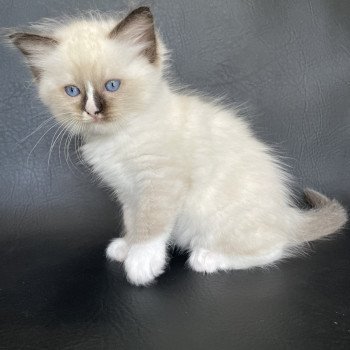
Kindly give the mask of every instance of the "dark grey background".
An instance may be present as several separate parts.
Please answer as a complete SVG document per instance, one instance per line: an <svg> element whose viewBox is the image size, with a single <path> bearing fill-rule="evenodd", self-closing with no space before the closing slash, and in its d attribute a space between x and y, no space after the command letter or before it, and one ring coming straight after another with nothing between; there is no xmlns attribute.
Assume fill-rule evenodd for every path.
<svg viewBox="0 0 350 350"><path fill-rule="evenodd" d="M126 284L120 265L105 263L103 251L109 240L118 234L121 224L117 204L112 201L107 190L96 184L82 165L66 165L61 142L61 162L56 144L48 167L48 154L55 128L46 134L28 158L29 153L48 127L20 142L50 115L37 99L35 89L30 83L31 76L17 52L0 45L0 349L173 349L325 349L350 347L349 298L350 279L349 238L342 234L332 241L317 243L310 257L291 260L270 271L236 272L205 277L184 269L185 256L175 255L169 271L161 277L158 284L148 289L137 289ZM348 0L238 1L161 0L149 1L166 44L172 51L172 71L178 82L215 96L226 95L226 101L243 104L257 134L278 149L295 177L295 189L309 186L336 197L346 205L350 203L350 4ZM97 9L109 11L130 9L130 1L39 1L0 0L0 28L26 24L44 17L53 17L78 10Z"/></svg>

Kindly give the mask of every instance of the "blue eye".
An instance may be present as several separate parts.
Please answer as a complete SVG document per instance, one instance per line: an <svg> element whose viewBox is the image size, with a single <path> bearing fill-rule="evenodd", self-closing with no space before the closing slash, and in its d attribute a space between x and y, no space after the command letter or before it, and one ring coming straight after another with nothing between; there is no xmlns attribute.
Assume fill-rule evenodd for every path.
<svg viewBox="0 0 350 350"><path fill-rule="evenodd" d="M110 92L114 92L118 90L120 86L121 83L120 80L116 79L115 80L111 80L106 82L105 86L106 90Z"/></svg>
<svg viewBox="0 0 350 350"><path fill-rule="evenodd" d="M73 85L70 85L65 87L65 91L67 94L68 95L72 97L78 96L80 93L80 92L79 88Z"/></svg>

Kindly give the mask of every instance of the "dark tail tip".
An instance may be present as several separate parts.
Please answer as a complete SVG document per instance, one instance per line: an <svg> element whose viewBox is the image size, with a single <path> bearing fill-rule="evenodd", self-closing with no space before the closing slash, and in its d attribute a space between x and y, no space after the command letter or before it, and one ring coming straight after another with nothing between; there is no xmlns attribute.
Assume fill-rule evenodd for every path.
<svg viewBox="0 0 350 350"><path fill-rule="evenodd" d="M333 201L324 195L316 191L309 188L305 188L304 191L305 198L308 204L313 208L320 208L330 204Z"/></svg>
<svg viewBox="0 0 350 350"><path fill-rule="evenodd" d="M310 241L329 235L338 231L345 225L348 219L348 215L346 210L336 199L331 199L316 191L308 188L304 190L305 197L307 201L311 206L311 210L304 211L304 225L302 230L301 241Z"/></svg>

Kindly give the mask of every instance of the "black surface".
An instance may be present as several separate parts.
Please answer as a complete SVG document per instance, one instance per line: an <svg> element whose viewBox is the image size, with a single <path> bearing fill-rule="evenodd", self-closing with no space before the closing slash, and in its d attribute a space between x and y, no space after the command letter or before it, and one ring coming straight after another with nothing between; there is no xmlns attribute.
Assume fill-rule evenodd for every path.
<svg viewBox="0 0 350 350"><path fill-rule="evenodd" d="M61 162L56 144L48 167L48 154L54 130L49 131L32 153L28 155L46 128L19 142L50 115L36 98L35 89L29 84L30 72L21 62L20 54L0 46L0 209L0 349L294 349L350 349L350 237L347 231L331 240L312 244L309 256L282 262L278 267L266 270L238 271L203 277L185 267L186 256L174 255L169 268L156 285L146 288L137 288L127 284L120 265L105 262L104 250L110 239L118 234L121 224L117 206L110 198L107 190L93 182L91 175L80 165L67 167L61 143ZM244 1L165 1L150 1L157 23L173 55L173 71L180 82L214 95L226 94L228 101L239 103L248 102L253 127L260 137L279 148L296 179L296 187L309 186L336 197L349 207L350 198L350 2L346 0ZM125 10L126 1L39 1L0 0L0 26L14 26L80 9Z"/></svg>

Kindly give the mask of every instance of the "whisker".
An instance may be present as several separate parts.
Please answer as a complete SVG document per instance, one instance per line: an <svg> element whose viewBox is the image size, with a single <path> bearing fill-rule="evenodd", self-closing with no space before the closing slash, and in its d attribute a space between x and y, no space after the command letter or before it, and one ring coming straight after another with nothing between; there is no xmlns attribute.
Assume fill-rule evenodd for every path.
<svg viewBox="0 0 350 350"><path fill-rule="evenodd" d="M74 163L70 158L69 153L69 149L70 143L74 135L73 133L69 132L69 134L67 138L66 139L64 147L64 151L66 162L68 166L73 173L74 173L73 169L70 166L69 161L73 166L74 168L78 170ZM77 122L75 121L71 121L69 125L73 127L77 125Z"/></svg>
<svg viewBox="0 0 350 350"><path fill-rule="evenodd" d="M73 127L77 122L73 120L69 120L66 125L66 130L62 135L59 145L59 157L60 163L61 165L60 150L62 141L66 134L67 135L68 133L68 136L66 136L66 140L64 144L64 155L65 153L65 146L67 143L68 138L71 136L71 131L68 129L72 126ZM67 164L68 166L70 165L68 164Z"/></svg>
<svg viewBox="0 0 350 350"><path fill-rule="evenodd" d="M71 170L69 162L70 163L76 168L75 165L70 158L69 151L70 144L72 139L74 136L73 134L69 134L66 140L64 147L65 157L66 163Z"/></svg>
<svg viewBox="0 0 350 350"><path fill-rule="evenodd" d="M58 130L55 133L52 139L51 145L49 151L47 166L47 169L49 169L51 155L55 145L61 134L63 132L66 130L66 125L64 124L62 124ZM56 135L57 133L57 137Z"/></svg>
<svg viewBox="0 0 350 350"><path fill-rule="evenodd" d="M65 131L62 134L58 147L58 152L60 165L62 164L61 161L61 150L60 152L62 141L66 134L70 132L69 131L68 126L66 129L65 127Z"/></svg>
<svg viewBox="0 0 350 350"><path fill-rule="evenodd" d="M52 115L52 117L44 121L33 131L18 142L22 143L26 140L31 136L41 129L46 124L50 121L53 121L51 120L55 118Z"/></svg>
<svg viewBox="0 0 350 350"><path fill-rule="evenodd" d="M81 125L78 125L80 124L76 122L75 121L74 126L78 128L78 133L77 135L73 135L70 141L71 142L74 136L74 144L75 152L72 154L76 155L77 140L79 139L79 134L81 130ZM79 158L78 156L78 160L80 160Z"/></svg>
<svg viewBox="0 0 350 350"><path fill-rule="evenodd" d="M71 113L66 112L64 113L56 114L55 116L51 116L47 119L45 120L31 132L26 136L17 142L22 143L25 141L31 136L41 129L43 127L49 122L53 120L57 117L67 115L71 115ZM35 115L34 118L43 116L47 115L47 112L43 112Z"/></svg>
<svg viewBox="0 0 350 350"><path fill-rule="evenodd" d="M26 162L28 166L29 163L29 159L32 153L40 142L48 132L54 128L54 127L58 125L56 122L54 125L53 125L47 130L46 131L39 139L35 144L34 146L29 153L27 157L27 161Z"/></svg>
<svg viewBox="0 0 350 350"><path fill-rule="evenodd" d="M80 148L81 146L82 140L80 135L83 128L84 127L80 126L79 129L78 137L76 138L75 139L75 153L74 153L77 157L79 161L79 163L83 165L83 166L87 166L87 165L80 152ZM80 144L78 143L77 145L77 141L81 143Z"/></svg>
<svg viewBox="0 0 350 350"><path fill-rule="evenodd" d="M22 143L39 131L44 128L49 127L37 141L29 153L26 160L27 166L29 163L29 159L32 154L36 148L46 135L54 128L58 126L57 130L55 131L50 144L48 159L47 163L49 169L50 160L54 147L59 139L59 159L61 165L61 145L67 133L69 134L65 142L66 145L68 139L70 139L69 142L70 143L75 133L70 134L70 127L78 127L79 132L82 128L79 125L78 119L72 120L72 118L80 118L79 113L63 112L54 115L45 120L41 123L35 129L22 139L18 143ZM35 117L47 115L47 110L42 113L38 113ZM64 119L57 123L57 117ZM55 123L52 125L47 125L51 122ZM71 164L75 166L71 160ZM68 166L69 166L68 162L66 161Z"/></svg>

